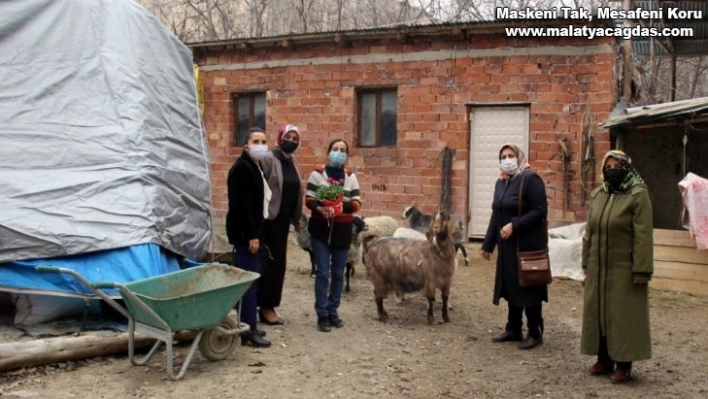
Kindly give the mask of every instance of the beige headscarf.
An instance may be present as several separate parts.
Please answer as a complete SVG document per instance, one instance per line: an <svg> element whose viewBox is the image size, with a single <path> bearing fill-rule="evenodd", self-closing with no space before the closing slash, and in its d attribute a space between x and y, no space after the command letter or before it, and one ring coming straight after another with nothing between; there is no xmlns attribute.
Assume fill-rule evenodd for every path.
<svg viewBox="0 0 708 399"><path fill-rule="evenodd" d="M512 178L517 175L521 172L525 170L531 168L524 153L519 147L511 143L506 143L500 148L499 153L499 161L501 161L501 155L504 149L508 148L512 150L516 157L519 167L515 175L509 175L504 172L500 172L499 179L508 179Z"/></svg>

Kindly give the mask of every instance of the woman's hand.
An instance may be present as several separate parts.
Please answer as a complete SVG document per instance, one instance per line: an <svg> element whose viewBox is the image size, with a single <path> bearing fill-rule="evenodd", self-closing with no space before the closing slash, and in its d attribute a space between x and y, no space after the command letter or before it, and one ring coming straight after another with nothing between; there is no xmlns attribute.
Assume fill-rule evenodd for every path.
<svg viewBox="0 0 708 399"><path fill-rule="evenodd" d="M489 260L490 258L491 253L486 251L482 250L480 254L482 258L486 259L484 260Z"/></svg>
<svg viewBox="0 0 708 399"><path fill-rule="evenodd" d="M513 228L512 223L507 223L500 231L500 235L502 239L507 239L511 236L513 232Z"/></svg>
<svg viewBox="0 0 708 399"><path fill-rule="evenodd" d="M250 251L253 255L254 254L258 253L260 246L259 238L258 240L257 238L255 239L249 240L249 253Z"/></svg>
<svg viewBox="0 0 708 399"><path fill-rule="evenodd" d="M330 207L321 206L317 207L318 212L327 218L333 218L335 215L334 208Z"/></svg>

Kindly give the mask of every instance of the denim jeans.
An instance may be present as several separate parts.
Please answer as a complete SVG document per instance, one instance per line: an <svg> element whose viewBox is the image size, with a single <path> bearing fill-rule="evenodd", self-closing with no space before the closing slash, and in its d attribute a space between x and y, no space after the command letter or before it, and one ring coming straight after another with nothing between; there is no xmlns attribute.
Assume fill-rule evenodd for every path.
<svg viewBox="0 0 708 399"><path fill-rule="evenodd" d="M258 281L254 281L240 300L241 304L240 321L247 324L252 328L256 328L257 318L257 293ZM236 245L234 248L234 258L236 266L244 270L253 272L260 273L260 253L253 254L249 251L247 246Z"/></svg>
<svg viewBox="0 0 708 399"><path fill-rule="evenodd" d="M315 309L318 317L326 317L332 315L336 315L340 305L343 286L345 265L347 260L348 253L348 249L344 248L334 248L327 245L318 239L312 238L311 243L315 258L316 268L315 291Z"/></svg>

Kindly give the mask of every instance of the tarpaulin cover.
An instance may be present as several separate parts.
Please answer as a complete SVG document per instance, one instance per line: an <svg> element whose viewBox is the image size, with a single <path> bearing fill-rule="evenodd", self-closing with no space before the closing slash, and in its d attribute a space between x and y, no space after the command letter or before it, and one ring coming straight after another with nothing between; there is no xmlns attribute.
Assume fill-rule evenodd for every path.
<svg viewBox="0 0 708 399"><path fill-rule="evenodd" d="M45 259L20 261L4 263L0 269L0 290L10 292L52 294L64 296L77 296L94 295L93 291L83 285L72 276L58 273L40 273L35 270L35 266L51 266L71 269L77 272L84 278L90 282L108 282L127 283L171 272L180 270L180 263L177 257L155 244L143 244L130 247L70 256ZM107 290L108 295L117 295L117 290ZM194 266L193 261L185 266Z"/></svg>
<svg viewBox="0 0 708 399"><path fill-rule="evenodd" d="M211 230L208 149L201 124L195 86L191 52L143 7L129 0L22 0L0 2L0 270L4 262L79 254L152 243L191 259L198 259L206 252Z"/></svg>

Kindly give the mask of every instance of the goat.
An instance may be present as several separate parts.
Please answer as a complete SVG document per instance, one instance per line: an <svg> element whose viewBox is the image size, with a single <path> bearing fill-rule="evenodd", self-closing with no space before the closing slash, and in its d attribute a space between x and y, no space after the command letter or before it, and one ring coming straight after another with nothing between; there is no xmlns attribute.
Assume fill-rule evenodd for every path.
<svg viewBox="0 0 708 399"><path fill-rule="evenodd" d="M358 234L365 228L363 219L359 216L355 215L353 223L353 238L349 249L345 272L346 283L345 288L346 292L350 292L350 278L355 272L355 266L360 256L360 250L361 242ZM296 239L298 246L309 254L311 265L311 271L310 275L314 278L316 274L316 263L313 251L311 245L311 238L308 229L309 221L305 215L301 215L300 221L301 231L296 235Z"/></svg>
<svg viewBox="0 0 708 399"><path fill-rule="evenodd" d="M394 232L393 237L405 238L419 240L427 240L426 234L414 229L405 227L400 227ZM395 293L395 304L401 304L405 300L404 293L397 291ZM452 304L449 300L448 305L448 309L450 310L454 309ZM455 260L455 268L457 268L457 260ZM455 215L451 215L451 219L453 219ZM456 231L453 235L453 238L457 233Z"/></svg>
<svg viewBox="0 0 708 399"><path fill-rule="evenodd" d="M430 325L434 322L433 309L436 289L441 290L442 304L442 317L444 322L449 322L448 303L450 288L455 269L455 247L452 237L455 228L447 213L439 212L435 216L428 230L428 240L420 240L388 237L384 238L366 234L362 242L365 254L367 273L372 281L379 320L386 323L389 317L383 306L383 300L392 291L410 292L423 291L428 301L427 320Z"/></svg>
<svg viewBox="0 0 708 399"><path fill-rule="evenodd" d="M416 205L412 205L405 208L402 214L402 218L407 220L408 227L422 233L426 233L430 224L433 219L433 215L425 214L418 209ZM461 217L457 215L451 215L451 218L457 226L453 239L454 239L456 251L460 251L462 253L466 267L469 264L469 260L467 252L463 244L464 240L464 225Z"/></svg>

